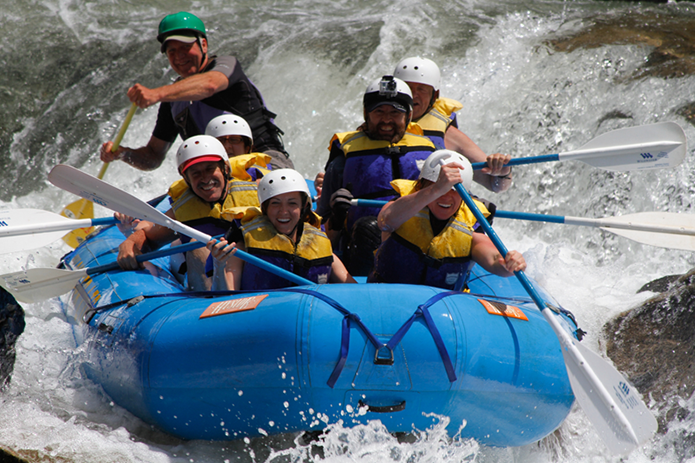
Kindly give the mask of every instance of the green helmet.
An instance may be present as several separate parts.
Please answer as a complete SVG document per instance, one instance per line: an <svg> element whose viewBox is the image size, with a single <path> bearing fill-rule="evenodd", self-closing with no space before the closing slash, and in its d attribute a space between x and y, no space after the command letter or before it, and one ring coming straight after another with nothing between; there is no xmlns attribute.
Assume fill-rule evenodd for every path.
<svg viewBox="0 0 695 463"><path fill-rule="evenodd" d="M164 51L164 46L166 39L173 36L182 37L193 37L198 38L201 36L206 38L206 30L203 22L196 16L187 12L180 12L168 15L163 18L159 24L157 40L162 44L162 51Z"/></svg>

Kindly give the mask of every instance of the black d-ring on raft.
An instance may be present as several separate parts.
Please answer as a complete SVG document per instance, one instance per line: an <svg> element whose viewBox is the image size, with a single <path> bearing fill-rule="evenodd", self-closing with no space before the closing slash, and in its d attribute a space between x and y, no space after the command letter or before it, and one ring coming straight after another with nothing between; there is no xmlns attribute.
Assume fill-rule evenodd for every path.
<svg viewBox="0 0 695 463"><path fill-rule="evenodd" d="M405 410L406 406L406 401L404 400L397 404L385 406L379 406L369 405L365 403L360 399L358 402L358 407L361 408L366 407L369 412L380 413L390 413L397 412Z"/></svg>

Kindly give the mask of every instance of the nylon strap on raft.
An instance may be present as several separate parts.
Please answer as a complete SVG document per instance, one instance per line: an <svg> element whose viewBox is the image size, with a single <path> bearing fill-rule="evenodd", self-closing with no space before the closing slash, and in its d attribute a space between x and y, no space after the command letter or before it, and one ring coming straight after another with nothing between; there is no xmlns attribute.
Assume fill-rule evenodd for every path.
<svg viewBox="0 0 695 463"><path fill-rule="evenodd" d="M285 288L280 291L295 292L300 293L315 297L323 301L343 314L341 342L340 358L328 380L327 385L332 388L334 387L336 382L342 371L347 360L347 356L349 351L349 338L351 323L354 322L364 333L372 344L377 350L383 347L385 344L381 343L378 339L364 324L358 314L351 313L336 301L329 297L316 291L300 288Z"/></svg>
<svg viewBox="0 0 695 463"><path fill-rule="evenodd" d="M344 315L342 322L340 358L326 384L333 389L346 363L349 350L350 330L353 323L361 329L375 349L377 358L380 350L387 349L392 353L418 317L422 317L435 343L443 362L449 381L454 382L457 378L449 354L428 308L445 297L462 294L456 291L450 291L439 293L418 307L414 314L403 324L392 338L386 343L381 342L362 321L359 315L348 310L335 300L317 291L296 287L291 287L268 291L300 293L317 298L334 308ZM238 290L236 291L209 291L189 292L185 294L175 293L141 296L130 300L114 302L101 307L93 307L84 314L83 321L88 324L95 314L118 306L129 305L134 305L146 299L167 297L180 298L221 296L233 294L248 293L257 293L257 290Z"/></svg>
<svg viewBox="0 0 695 463"><path fill-rule="evenodd" d="M418 307L416 311L404 324L391 339L387 344L382 343L364 324L358 314L353 313L341 306L338 302L319 292L302 288L285 288L280 291L295 292L313 296L323 301L343 314L341 341L340 358L327 382L328 387L334 387L346 363L349 350L349 343L351 323L356 323L362 330L376 350L377 354L382 349L387 348L392 352L407 332L414 321L419 317L423 317L426 325L434 340L443 362L450 382L456 381L456 377L452 363L440 334L429 312L428 308L443 298L456 294L461 294L460 292L452 291L437 294Z"/></svg>
<svg viewBox="0 0 695 463"><path fill-rule="evenodd" d="M440 334L428 309L430 307L445 297L461 293L457 291L446 291L438 294L431 298L423 304L419 306L415 312L410 318L397 332L386 345L391 351L395 348L410 328L412 324L418 317L422 317L433 339L441 357L450 382L454 382L457 378L449 355Z"/></svg>

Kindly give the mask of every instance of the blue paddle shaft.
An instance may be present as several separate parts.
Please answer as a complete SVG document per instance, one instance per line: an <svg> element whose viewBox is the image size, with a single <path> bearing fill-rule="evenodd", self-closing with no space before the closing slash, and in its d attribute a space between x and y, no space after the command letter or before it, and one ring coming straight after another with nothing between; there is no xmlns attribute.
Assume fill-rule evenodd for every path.
<svg viewBox="0 0 695 463"><path fill-rule="evenodd" d="M256 266L264 270L278 275L298 285L313 285L313 282L267 262L257 257L240 250L236 250L235 256L248 263ZM172 247L140 255L136 257L137 262L143 262L162 257L185 252L203 247L207 244L199 241L193 241L186 244ZM89 268L86 272L89 275L121 269L117 262L111 263Z"/></svg>
<svg viewBox="0 0 695 463"><path fill-rule="evenodd" d="M94 226L104 226L109 225L116 224L119 222L117 218L111 217L105 217L103 218L95 218L91 220L91 225Z"/></svg>
<svg viewBox="0 0 695 463"><path fill-rule="evenodd" d="M500 218L524 220L533 221L564 224L566 218L562 216L539 214L519 212L499 210L496 210L495 215L496 218ZM361 207L382 207L388 202L380 200L358 199L353 200L353 205Z"/></svg>
<svg viewBox="0 0 695 463"><path fill-rule="evenodd" d="M234 255L244 261L260 268L264 270L277 275L300 286L307 285L314 285L315 283L311 281L265 261L244 251L237 250Z"/></svg>
<svg viewBox="0 0 695 463"><path fill-rule="evenodd" d="M203 247L206 244L198 241L193 241L186 244L163 249L140 255L136 257L137 262L143 262L155 259L160 257L164 257L179 253L185 252ZM118 262L112 262L113 263L88 268L85 272L89 275L111 271L120 269Z"/></svg>
<svg viewBox="0 0 695 463"><path fill-rule="evenodd" d="M530 157L514 158L509 161L505 166L523 165L528 164L548 162L555 161L559 161L559 154L547 154L549 155L534 156ZM479 162L475 163L471 163L474 170L478 170L488 166L486 162Z"/></svg>
<svg viewBox="0 0 695 463"><path fill-rule="evenodd" d="M495 213L495 217L498 218L515 219L532 221L565 224L565 217L563 216L550 215L529 213L509 211L497 210Z"/></svg>
<svg viewBox="0 0 695 463"><path fill-rule="evenodd" d="M493 229L460 183L454 186L467 206L475 216L478 222L483 228L486 233L503 257L507 255L508 251ZM537 292L528 279L523 271L518 271L514 273L524 288L542 312L546 308L544 303Z"/></svg>

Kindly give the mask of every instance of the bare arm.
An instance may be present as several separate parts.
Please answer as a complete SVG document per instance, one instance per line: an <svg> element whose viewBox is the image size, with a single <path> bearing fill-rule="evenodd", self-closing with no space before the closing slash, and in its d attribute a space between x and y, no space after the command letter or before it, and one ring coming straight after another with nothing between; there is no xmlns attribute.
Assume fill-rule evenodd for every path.
<svg viewBox="0 0 695 463"><path fill-rule="evenodd" d="M209 71L189 76L179 80L171 84L151 89L140 84L136 84L128 90L127 94L131 102L144 109L154 104L162 102L189 101L198 101L209 97L216 93L224 90L228 87L229 83L228 77L220 71Z"/></svg>
<svg viewBox="0 0 695 463"><path fill-rule="evenodd" d="M460 169L464 167L457 163L451 163L443 166L436 182L412 194L403 196L392 202L387 203L381 210L377 218L379 228L382 232L382 243L395 230L429 204L449 191L453 186L461 181Z"/></svg>
<svg viewBox="0 0 695 463"><path fill-rule="evenodd" d="M499 252L489 238L485 235L481 233L473 233L471 248L471 255L472 259L486 270L498 276L509 277L513 275L515 271L522 271L526 269L526 262L522 255L517 251L508 251L506 258L502 258Z"/></svg>
<svg viewBox="0 0 695 463"><path fill-rule="evenodd" d="M110 140L102 145L100 153L101 160L104 162L112 162L116 160L120 160L140 170L147 171L151 171L160 167L171 144L156 137L152 136L147 145L139 148L131 148L123 146L119 146L115 152L111 152L113 144Z"/></svg>
<svg viewBox="0 0 695 463"><path fill-rule="evenodd" d="M136 261L136 257L142 254L142 250L145 245L149 243L153 248L157 248L174 239L176 235L174 231L148 221L141 220L137 225L131 235L119 245L119 252L117 261L122 269L127 270L134 270L142 267L142 265ZM173 213L170 209L166 214L173 218Z"/></svg>
<svg viewBox="0 0 695 463"><path fill-rule="evenodd" d="M244 243L229 243L223 238L219 240L212 239L206 245L213 257L214 261L214 268L212 280L212 290L237 290L241 289L241 278L243 273L244 261L238 258L233 255L237 249L245 250Z"/></svg>
<svg viewBox="0 0 695 463"><path fill-rule="evenodd" d="M357 283L355 279L350 275L345 266L339 258L333 253L333 261L331 269L330 283Z"/></svg>
<svg viewBox="0 0 695 463"><path fill-rule="evenodd" d="M487 162L489 166L479 170L474 171L473 180L480 184L489 190L495 192L500 192L505 191L510 187L512 182L511 175L511 167L504 165L511 160L511 156L498 153L488 156L466 135L457 128L450 125L445 134L445 147L464 155L471 163L480 162ZM508 176L510 178L502 178Z"/></svg>

